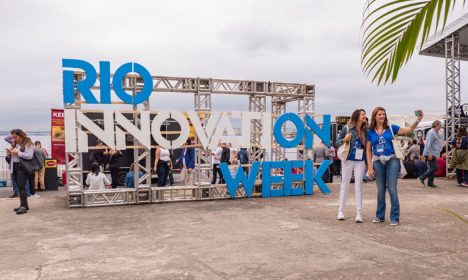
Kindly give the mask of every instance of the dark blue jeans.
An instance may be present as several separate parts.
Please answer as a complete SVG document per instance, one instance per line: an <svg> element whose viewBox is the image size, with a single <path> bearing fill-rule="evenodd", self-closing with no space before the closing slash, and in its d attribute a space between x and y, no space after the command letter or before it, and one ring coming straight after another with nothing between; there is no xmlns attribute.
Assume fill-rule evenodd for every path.
<svg viewBox="0 0 468 280"><path fill-rule="evenodd" d="M431 161L427 160L427 163L429 167L426 172L422 175L420 176L422 180L428 179L427 185L431 187L434 183L435 173L437 169L437 161L435 156L433 156L433 158Z"/></svg>
<svg viewBox="0 0 468 280"><path fill-rule="evenodd" d="M391 207L390 214L390 218L391 222L399 222L400 218L400 208L397 187L398 174L400 170L400 160L396 158L392 158L384 164L378 160L373 162L373 166L375 173L377 188L377 202L376 217L381 220L385 220L386 202L386 191L388 190L390 197Z"/></svg>
<svg viewBox="0 0 468 280"><path fill-rule="evenodd" d="M167 183L167 181L169 174L169 167L167 162L161 160L158 162L157 169L158 182L157 186L160 187L165 187Z"/></svg>

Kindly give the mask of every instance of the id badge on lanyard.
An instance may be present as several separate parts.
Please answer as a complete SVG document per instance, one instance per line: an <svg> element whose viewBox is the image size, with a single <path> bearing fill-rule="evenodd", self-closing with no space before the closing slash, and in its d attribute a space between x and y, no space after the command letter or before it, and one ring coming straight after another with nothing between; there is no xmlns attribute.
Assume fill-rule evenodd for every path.
<svg viewBox="0 0 468 280"><path fill-rule="evenodd" d="M363 149L357 148L355 154L355 160L363 160Z"/></svg>
<svg viewBox="0 0 468 280"><path fill-rule="evenodd" d="M376 146L376 150L378 154L382 154L384 151L385 147L384 142L385 144L385 139L381 136L379 136L379 142Z"/></svg>
<svg viewBox="0 0 468 280"><path fill-rule="evenodd" d="M354 156L354 160L363 160L363 155L364 153L363 146L358 134L356 132L355 136L355 140L356 138L354 145L355 152Z"/></svg>

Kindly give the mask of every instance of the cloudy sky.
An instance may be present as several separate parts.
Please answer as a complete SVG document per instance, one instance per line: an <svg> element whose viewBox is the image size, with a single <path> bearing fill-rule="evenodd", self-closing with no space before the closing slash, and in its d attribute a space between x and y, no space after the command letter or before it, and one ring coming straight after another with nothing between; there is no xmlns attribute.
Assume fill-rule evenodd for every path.
<svg viewBox="0 0 468 280"><path fill-rule="evenodd" d="M223 78L309 83L315 84L317 91L316 112L337 115L349 114L353 109L362 107L370 111L376 105L384 105L390 114L413 114L415 108L422 108L425 112L442 113L445 109L444 59L416 56L402 72L399 80L393 85L376 87L361 73L359 36L363 1L336 0L332 1L256 1L252 0L240 1L116 1L52 1L0 0L0 92L1 98L0 131L18 127L28 130L49 130L49 108L60 108L62 104L61 58L73 58L87 60L97 67L99 60L111 61L111 72L121 64L131 61L138 62L146 67L152 75ZM193 99L190 95L154 94L151 99L153 109L170 108L189 110L193 108ZM248 108L247 97L228 97L216 96L213 100L215 111L244 110ZM461 84L466 84L464 76ZM457 15L463 13L458 9Z"/></svg>

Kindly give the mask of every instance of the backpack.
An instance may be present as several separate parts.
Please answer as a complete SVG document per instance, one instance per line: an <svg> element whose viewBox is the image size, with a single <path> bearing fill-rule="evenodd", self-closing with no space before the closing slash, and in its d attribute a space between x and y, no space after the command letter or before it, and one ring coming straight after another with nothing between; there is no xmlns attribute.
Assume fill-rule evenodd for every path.
<svg viewBox="0 0 468 280"><path fill-rule="evenodd" d="M248 158L247 153L246 151L242 151L240 152L239 153L239 159L241 164L248 164L249 162Z"/></svg>

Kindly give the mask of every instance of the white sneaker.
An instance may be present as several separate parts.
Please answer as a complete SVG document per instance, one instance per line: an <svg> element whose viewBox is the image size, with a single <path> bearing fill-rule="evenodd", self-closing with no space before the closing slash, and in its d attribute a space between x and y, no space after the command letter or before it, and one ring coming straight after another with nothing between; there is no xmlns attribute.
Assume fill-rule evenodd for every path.
<svg viewBox="0 0 468 280"><path fill-rule="evenodd" d="M339 213L338 211L337 220L344 220L345 219L344 214L344 213L340 211Z"/></svg>
<svg viewBox="0 0 468 280"><path fill-rule="evenodd" d="M34 194L33 197L37 198L41 197L37 194Z"/></svg>
<svg viewBox="0 0 468 280"><path fill-rule="evenodd" d="M363 219L361 215L359 213L357 216L356 214L355 222L358 223L362 223L363 221Z"/></svg>

